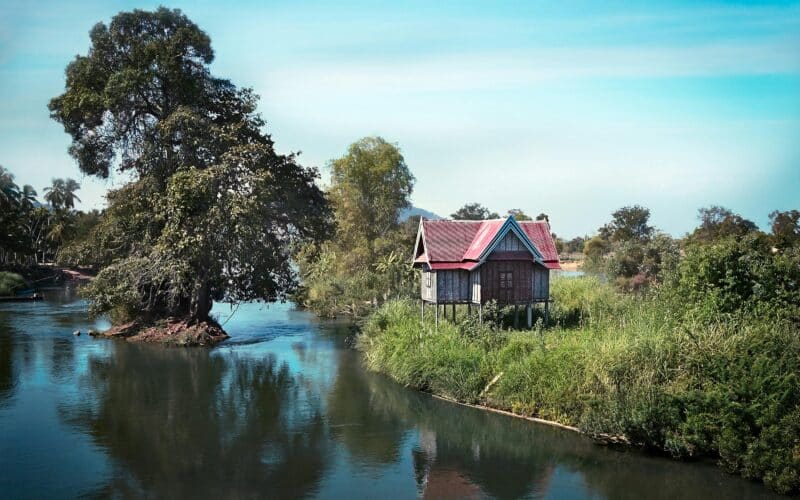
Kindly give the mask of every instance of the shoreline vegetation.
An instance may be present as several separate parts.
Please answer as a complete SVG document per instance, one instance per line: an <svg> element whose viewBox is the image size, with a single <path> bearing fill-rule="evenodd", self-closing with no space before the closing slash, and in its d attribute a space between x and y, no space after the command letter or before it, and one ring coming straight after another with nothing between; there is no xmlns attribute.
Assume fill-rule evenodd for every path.
<svg viewBox="0 0 800 500"><path fill-rule="evenodd" d="M405 386L456 402L566 426L605 444L623 444L684 460L715 459L728 472L764 481L768 487L783 494L797 491L800 481L800 338L796 323L783 314L750 316L765 305L753 303L746 312L702 318L702 300L683 296L680 279L643 295L625 294L594 276L553 279L552 327L544 329L541 322L531 331L514 331L478 323L462 310L456 323L442 322L437 329L430 320L421 325L418 303L407 300L389 301L366 319L356 341L368 369L385 374ZM690 264L698 256L689 255Z"/></svg>

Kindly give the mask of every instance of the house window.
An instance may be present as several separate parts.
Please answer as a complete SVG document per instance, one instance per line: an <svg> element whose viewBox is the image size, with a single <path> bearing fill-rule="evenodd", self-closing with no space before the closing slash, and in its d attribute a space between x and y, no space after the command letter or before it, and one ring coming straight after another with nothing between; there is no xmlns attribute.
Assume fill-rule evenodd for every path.
<svg viewBox="0 0 800 500"><path fill-rule="evenodd" d="M509 271L505 272L499 272L499 287L502 289L509 289L513 288L513 273Z"/></svg>
<svg viewBox="0 0 800 500"><path fill-rule="evenodd" d="M426 287L429 288L431 287L431 274L433 273L427 272L425 274L425 279Z"/></svg>

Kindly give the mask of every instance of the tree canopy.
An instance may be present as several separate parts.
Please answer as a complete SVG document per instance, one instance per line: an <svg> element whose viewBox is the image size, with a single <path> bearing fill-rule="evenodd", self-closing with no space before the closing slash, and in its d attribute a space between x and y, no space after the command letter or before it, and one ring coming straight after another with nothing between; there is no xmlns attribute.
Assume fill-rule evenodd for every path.
<svg viewBox="0 0 800 500"><path fill-rule="evenodd" d="M368 137L355 142L342 157L331 161L332 182L328 195L336 223L336 231L331 240L321 244L310 244L301 248L296 256L305 287L296 299L322 316L342 314L360 315L388 298L407 295L412 288L416 278L408 259L416 234L417 225L413 221L399 222L400 211L410 205L409 198L413 189L414 179L398 147L378 137Z"/></svg>
<svg viewBox="0 0 800 500"><path fill-rule="evenodd" d="M748 220L724 207L713 205L698 210L698 217L700 224L689 237L690 241L706 243L730 236L743 236L747 234L758 230L756 224Z"/></svg>
<svg viewBox="0 0 800 500"><path fill-rule="evenodd" d="M778 211L776 210L769 214L771 222L771 227L774 243L778 248L783 249L800 244L800 210Z"/></svg>
<svg viewBox="0 0 800 500"><path fill-rule="evenodd" d="M50 101L51 114L72 138L70 152L84 173L105 179L112 171L129 172L133 180L108 194L108 210L93 239L91 255L105 267L88 289L93 313L115 311L118 318L179 316L205 322L213 301L280 300L294 287L294 274L289 263L289 250L295 242L320 235L327 226L327 204L316 183L318 171L298 165L295 155L276 154L270 136L261 131L265 123L256 112L257 98L250 89L240 89L229 81L212 76L208 68L214 57L209 36L178 10L162 8L152 12L137 10L117 14L108 25L99 22L90 32L91 46L87 55L77 57L66 69L66 92Z"/></svg>
<svg viewBox="0 0 800 500"><path fill-rule="evenodd" d="M74 208L76 200L80 202L80 198L74 193L80 189L80 184L73 179L69 179L53 178L52 185L44 189L45 194L44 199L56 210L70 209Z"/></svg>
<svg viewBox="0 0 800 500"><path fill-rule="evenodd" d="M463 206L450 215L451 218L457 220L486 220L499 218L499 214L490 210L479 203L468 203Z"/></svg>
<svg viewBox="0 0 800 500"><path fill-rule="evenodd" d="M602 237L610 241L629 241L633 240L646 241L654 233L654 228L648 224L650 215L650 210L639 205L623 207L612 213L612 221L600 228L599 232Z"/></svg>
<svg viewBox="0 0 800 500"><path fill-rule="evenodd" d="M524 221L533 220L531 217L526 214L523 210L519 209L510 209L507 213L508 216L513 216L516 220L520 221Z"/></svg>

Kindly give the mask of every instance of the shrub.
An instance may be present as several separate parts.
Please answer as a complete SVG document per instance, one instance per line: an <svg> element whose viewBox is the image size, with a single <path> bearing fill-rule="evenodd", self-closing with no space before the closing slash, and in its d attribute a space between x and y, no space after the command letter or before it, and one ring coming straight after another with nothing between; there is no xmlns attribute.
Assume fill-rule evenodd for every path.
<svg viewBox="0 0 800 500"><path fill-rule="evenodd" d="M27 286L25 281L21 275L14 273L0 271L0 296L7 296L14 295L16 291L22 290Z"/></svg>

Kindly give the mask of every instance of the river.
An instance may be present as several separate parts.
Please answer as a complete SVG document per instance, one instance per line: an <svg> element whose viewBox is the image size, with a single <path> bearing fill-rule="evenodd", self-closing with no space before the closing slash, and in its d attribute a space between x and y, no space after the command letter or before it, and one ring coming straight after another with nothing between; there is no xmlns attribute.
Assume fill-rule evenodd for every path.
<svg viewBox="0 0 800 500"><path fill-rule="evenodd" d="M323 322L288 305L244 304L232 316L229 306L215 307L232 338L214 349L166 348L72 335L72 331L108 327L107 323L87 320L85 302L78 300L72 288L45 290L45 302L0 304L0 498L144 497L149 498L415 498L454 498L772 498L764 486L725 474L711 464L689 464L601 447L574 433L444 402L406 388L362 369L358 354L345 345L349 327L343 322Z"/></svg>

